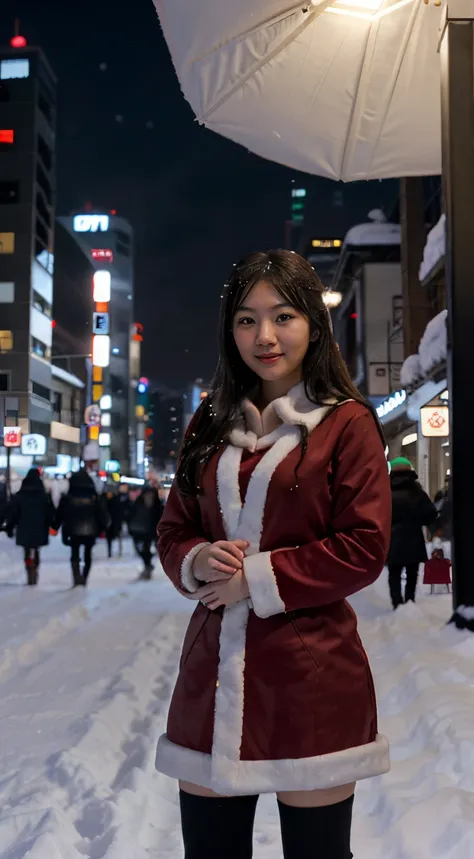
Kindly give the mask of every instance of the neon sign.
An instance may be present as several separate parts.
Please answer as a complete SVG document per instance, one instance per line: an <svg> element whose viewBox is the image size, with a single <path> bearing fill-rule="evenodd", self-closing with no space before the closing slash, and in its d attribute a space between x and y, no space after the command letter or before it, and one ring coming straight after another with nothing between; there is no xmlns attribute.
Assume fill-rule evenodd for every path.
<svg viewBox="0 0 474 859"><path fill-rule="evenodd" d="M88 214L86 215L76 215L73 220L73 229L77 232L106 232L109 228L109 215L92 215Z"/></svg>
<svg viewBox="0 0 474 859"><path fill-rule="evenodd" d="M376 409L378 417L382 418L404 403L407 397L405 389L396 392L381 403Z"/></svg>
<svg viewBox="0 0 474 859"><path fill-rule="evenodd" d="M98 260L104 260L108 262L113 262L113 252L111 249L93 248L91 251L91 255L93 259Z"/></svg>

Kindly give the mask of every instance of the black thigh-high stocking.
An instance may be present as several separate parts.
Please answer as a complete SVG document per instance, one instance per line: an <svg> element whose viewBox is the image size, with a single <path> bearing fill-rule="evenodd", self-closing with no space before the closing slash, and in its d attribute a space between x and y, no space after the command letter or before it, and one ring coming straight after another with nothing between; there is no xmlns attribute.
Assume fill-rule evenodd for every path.
<svg viewBox="0 0 474 859"><path fill-rule="evenodd" d="M242 796L226 798L195 796L180 790L180 801L182 829L185 852L185 859L247 859L251 859L253 828L258 796Z"/></svg>
<svg viewBox="0 0 474 859"><path fill-rule="evenodd" d="M322 807L306 808L290 806L278 801L281 826L284 859L351 859L350 838L354 797L352 796L347 799L336 804Z"/></svg>

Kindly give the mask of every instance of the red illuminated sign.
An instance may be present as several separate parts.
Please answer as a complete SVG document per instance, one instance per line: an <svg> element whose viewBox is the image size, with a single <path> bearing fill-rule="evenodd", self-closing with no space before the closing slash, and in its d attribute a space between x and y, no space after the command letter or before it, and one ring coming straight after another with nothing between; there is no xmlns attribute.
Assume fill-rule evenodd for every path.
<svg viewBox="0 0 474 859"><path fill-rule="evenodd" d="M104 260L109 262L113 262L113 251L110 249L104 249L96 248L91 250L91 254L93 259L98 260Z"/></svg>
<svg viewBox="0 0 474 859"><path fill-rule="evenodd" d="M14 129L0 129L0 143L9 144L14 144Z"/></svg>

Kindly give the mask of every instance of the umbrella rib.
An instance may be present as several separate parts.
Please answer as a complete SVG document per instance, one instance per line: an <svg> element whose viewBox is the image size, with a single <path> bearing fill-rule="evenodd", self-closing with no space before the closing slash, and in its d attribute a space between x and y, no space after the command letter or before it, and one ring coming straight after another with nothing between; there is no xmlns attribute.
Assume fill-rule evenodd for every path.
<svg viewBox="0 0 474 859"><path fill-rule="evenodd" d="M332 0L323 0L319 7L315 8L313 12L308 12L305 16L301 25L296 28L282 43L259 62L223 96L210 108L197 119L204 122L224 103L231 98L233 94L241 88L246 82L250 78L279 53L313 22L332 2ZM301 1L297 6L287 12L280 15L273 19L266 22L267 26L278 20L283 20L287 17L290 17L297 9L301 9ZM257 32L265 24L261 24L234 38L229 42L237 42L254 32ZM208 53L213 53L216 48ZM193 63L198 62L197 58Z"/></svg>
<svg viewBox="0 0 474 859"><path fill-rule="evenodd" d="M379 142L384 126L386 118L393 100L396 83L399 76L403 58L406 52L407 44L411 36L420 7L418 4L414 4L409 24L405 31L404 38L400 47L397 62L394 67L394 72L391 79L390 94L386 104L372 150L370 158L370 167L366 174L370 174L374 151ZM357 90L353 102L349 124L344 147L340 174L342 178L345 174L349 147L353 140L353 119L355 114L358 109L359 94L366 65L368 49L371 42L375 43L375 39L372 39L372 26L367 37L367 41L363 59L357 84ZM380 21L377 21L377 30L380 26Z"/></svg>

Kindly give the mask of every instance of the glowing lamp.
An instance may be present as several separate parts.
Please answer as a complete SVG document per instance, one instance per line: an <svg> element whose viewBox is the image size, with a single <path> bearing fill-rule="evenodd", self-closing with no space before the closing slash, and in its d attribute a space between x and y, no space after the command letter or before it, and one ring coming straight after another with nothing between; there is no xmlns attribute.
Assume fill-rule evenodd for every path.
<svg viewBox="0 0 474 859"><path fill-rule="evenodd" d="M102 302L106 303L110 301L111 289L111 275L109 271L105 270L98 270L94 273L93 280L93 298L95 302Z"/></svg>
<svg viewBox="0 0 474 859"><path fill-rule="evenodd" d="M21 35L18 34L13 37L10 41L10 43L11 47L16 48L25 48L27 45L27 41L25 37Z"/></svg>
<svg viewBox="0 0 474 859"><path fill-rule="evenodd" d="M107 335L96 335L93 337L92 352L92 362L94 366L105 367L109 366L110 360L110 337Z"/></svg>

